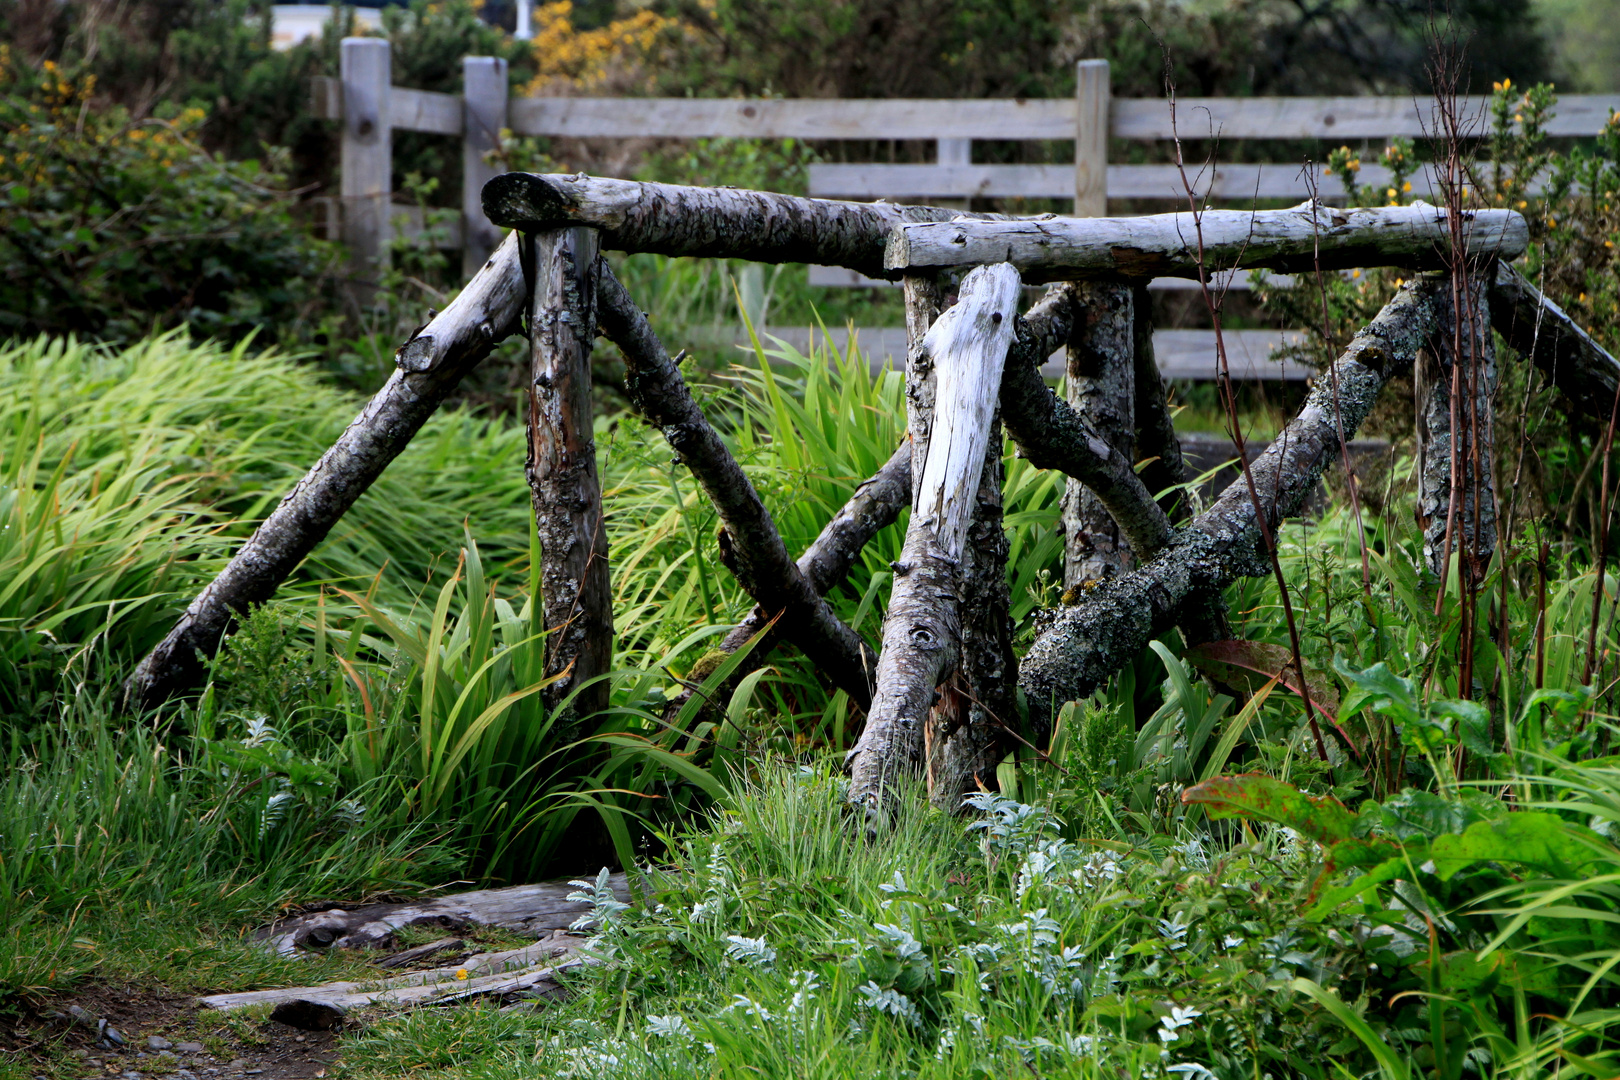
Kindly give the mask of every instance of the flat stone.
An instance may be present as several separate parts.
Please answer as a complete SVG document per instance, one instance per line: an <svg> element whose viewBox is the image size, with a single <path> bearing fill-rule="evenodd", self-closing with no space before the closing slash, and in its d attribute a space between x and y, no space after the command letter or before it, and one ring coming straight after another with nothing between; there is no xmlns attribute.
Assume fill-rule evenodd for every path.
<svg viewBox="0 0 1620 1080"><path fill-rule="evenodd" d="M199 1053L203 1051L204 1047L202 1043L193 1041L186 1041L175 1044L174 1050L184 1053Z"/></svg>
<svg viewBox="0 0 1620 1080"><path fill-rule="evenodd" d="M173 1080L197 1080L195 1074L188 1070L184 1069L179 1069L172 1076Z"/></svg>
<svg viewBox="0 0 1620 1080"><path fill-rule="evenodd" d="M152 1035L147 1040L147 1046L150 1050L157 1051L161 1051L171 1049L174 1045L171 1041L164 1037L159 1035Z"/></svg>
<svg viewBox="0 0 1620 1080"><path fill-rule="evenodd" d="M247 1068L250 1063L245 1059L233 1059L229 1064L229 1068L233 1070L241 1070Z"/></svg>

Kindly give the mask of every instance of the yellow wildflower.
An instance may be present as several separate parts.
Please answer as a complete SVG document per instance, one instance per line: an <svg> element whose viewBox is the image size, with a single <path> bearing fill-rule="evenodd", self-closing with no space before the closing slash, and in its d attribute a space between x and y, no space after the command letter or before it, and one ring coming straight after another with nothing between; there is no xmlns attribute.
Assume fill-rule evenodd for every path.
<svg viewBox="0 0 1620 1080"><path fill-rule="evenodd" d="M1409 193L1412 189L1412 185L1409 180L1404 182L1402 188L1403 192Z"/></svg>
<svg viewBox="0 0 1620 1080"><path fill-rule="evenodd" d="M1522 199L1517 203L1518 209L1522 210L1527 208L1527 200Z"/></svg>
<svg viewBox="0 0 1620 1080"><path fill-rule="evenodd" d="M1361 269L1353 269L1351 274L1352 278L1359 278L1361 275Z"/></svg>
<svg viewBox="0 0 1620 1080"><path fill-rule="evenodd" d="M469 971L465 968L460 968L455 973L455 978L458 980L467 980L470 976Z"/></svg>

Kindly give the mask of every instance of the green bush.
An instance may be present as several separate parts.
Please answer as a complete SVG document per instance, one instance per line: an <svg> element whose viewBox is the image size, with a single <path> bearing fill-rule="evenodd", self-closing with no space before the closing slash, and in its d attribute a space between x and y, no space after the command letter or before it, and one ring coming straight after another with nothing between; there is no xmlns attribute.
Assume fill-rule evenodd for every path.
<svg viewBox="0 0 1620 1080"><path fill-rule="evenodd" d="M37 74L6 62L0 70L0 330L9 334L72 333L114 341L131 341L155 330L187 325L195 336L236 340L269 327L279 336L293 336L323 292L333 249L311 238L293 219L291 199L282 191L284 161L230 161L204 152L194 140L206 114L200 109L177 110L165 119L134 120L124 108L96 103L93 76L71 76L49 63Z"/></svg>

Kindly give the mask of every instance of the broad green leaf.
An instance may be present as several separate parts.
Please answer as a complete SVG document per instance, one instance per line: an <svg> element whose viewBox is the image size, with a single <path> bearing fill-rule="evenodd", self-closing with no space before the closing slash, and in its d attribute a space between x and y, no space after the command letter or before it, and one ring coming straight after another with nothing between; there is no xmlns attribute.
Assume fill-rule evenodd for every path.
<svg viewBox="0 0 1620 1080"><path fill-rule="evenodd" d="M1497 862L1534 867L1553 876L1563 878L1579 876L1582 869L1600 860L1595 844L1599 839L1587 829L1571 824L1552 814L1531 812L1510 814L1498 820L1477 822L1458 835L1442 835L1433 841L1430 851L1438 876L1445 881L1478 862Z"/></svg>
<svg viewBox="0 0 1620 1080"><path fill-rule="evenodd" d="M1355 818L1343 804L1329 796L1309 796L1290 785L1259 773L1210 779L1187 789L1182 794L1182 803L1204 805L1212 818L1238 817L1270 821L1289 827L1325 845L1349 839Z"/></svg>

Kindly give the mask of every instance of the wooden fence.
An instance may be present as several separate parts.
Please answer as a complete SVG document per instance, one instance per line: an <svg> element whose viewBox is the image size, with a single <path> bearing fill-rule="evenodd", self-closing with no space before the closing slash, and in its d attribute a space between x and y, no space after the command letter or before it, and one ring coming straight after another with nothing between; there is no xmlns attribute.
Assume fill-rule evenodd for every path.
<svg viewBox="0 0 1620 1080"><path fill-rule="evenodd" d="M1166 100L1112 98L1107 61L1080 61L1075 98L962 100L716 99L510 97L505 61L487 57L465 57L463 96L392 86L389 42L380 38L346 38L342 43L340 77L313 80L313 114L342 122L340 231L352 254L356 280L372 279L387 257L387 239L400 224L413 228L411 208L392 206L390 137L395 129L459 137L463 142L463 209L446 246L462 249L466 277L484 263L501 236L483 215L478 193L497 170L484 160L504 127L521 136L600 138L794 138L814 140L924 140L936 143L935 164L818 164L810 166L810 194L822 197L936 202L984 197L1070 199L1078 216L1106 215L1109 200L1172 201L1186 198L1175 165L1108 163L1110 139L1154 142L1181 139L1362 141L1424 136L1432 129L1431 102L1418 97L1182 98L1174 127ZM1194 187L1218 200L1306 199L1313 185L1325 199L1344 196L1333 177L1306 176L1300 162L1189 167ZM974 165L974 140L1073 141L1074 165ZM1559 137L1596 135L1620 104L1620 95L1562 96L1547 133ZM1214 363L1210 343L1186 337L1160 358L1168 376L1196 378ZM1469 97L1460 102L1464 131L1488 135L1487 98ZM883 285L844 269L811 267L812 285ZM1257 362L1249 377L1305 378L1305 369ZM1369 161L1358 174L1369 185L1388 183L1387 169ZM1421 193L1433 182L1421 171L1412 182ZM1160 278L1163 288L1185 287L1185 283ZM1257 338L1249 353L1266 352Z"/></svg>

